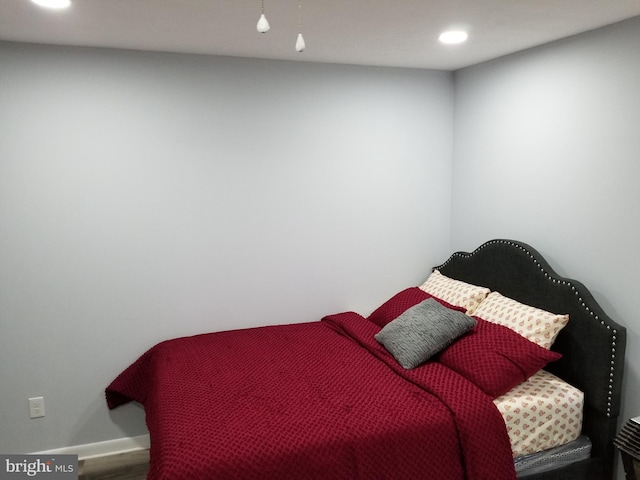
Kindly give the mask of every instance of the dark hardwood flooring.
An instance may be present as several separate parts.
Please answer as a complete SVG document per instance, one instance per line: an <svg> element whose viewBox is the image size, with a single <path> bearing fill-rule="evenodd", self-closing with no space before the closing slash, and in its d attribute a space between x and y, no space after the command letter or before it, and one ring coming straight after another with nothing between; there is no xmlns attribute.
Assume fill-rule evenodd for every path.
<svg viewBox="0 0 640 480"><path fill-rule="evenodd" d="M149 464L149 454L148 450L138 451L93 459L89 459L81 461L79 467L79 480L146 480Z"/></svg>

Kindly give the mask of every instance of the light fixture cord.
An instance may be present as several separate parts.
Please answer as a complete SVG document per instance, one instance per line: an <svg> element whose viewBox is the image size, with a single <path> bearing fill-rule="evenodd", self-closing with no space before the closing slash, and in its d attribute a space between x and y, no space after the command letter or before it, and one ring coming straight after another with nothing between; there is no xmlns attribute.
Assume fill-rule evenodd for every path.
<svg viewBox="0 0 640 480"><path fill-rule="evenodd" d="M264 7L264 0L261 0L261 12L263 15L265 10Z"/></svg>
<svg viewBox="0 0 640 480"><path fill-rule="evenodd" d="M302 0L298 0L298 34L295 47L296 51L300 52L304 51L306 47L304 39L302 33Z"/></svg>

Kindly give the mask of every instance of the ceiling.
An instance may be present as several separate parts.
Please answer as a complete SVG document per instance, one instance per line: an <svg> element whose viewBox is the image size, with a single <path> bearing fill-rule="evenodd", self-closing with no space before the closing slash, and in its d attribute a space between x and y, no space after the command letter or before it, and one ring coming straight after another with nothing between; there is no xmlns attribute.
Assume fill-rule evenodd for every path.
<svg viewBox="0 0 640 480"><path fill-rule="evenodd" d="M0 0L0 40L54 44L104 47L304 61L454 70L640 15L640 0L302 0L302 29L307 49L299 54L294 47L298 31L298 0L264 0L265 12L272 29L266 34L257 33L256 24L261 12L261 0L73 0L72 8L62 11L45 10L26 0ZM440 32L450 28L468 28L469 39L464 45L444 46L436 40Z"/></svg>

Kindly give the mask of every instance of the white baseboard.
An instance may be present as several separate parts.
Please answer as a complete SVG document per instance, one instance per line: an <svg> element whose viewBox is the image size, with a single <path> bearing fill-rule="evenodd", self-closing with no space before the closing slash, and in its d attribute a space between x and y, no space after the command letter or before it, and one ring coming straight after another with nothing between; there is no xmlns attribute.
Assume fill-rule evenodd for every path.
<svg viewBox="0 0 640 480"><path fill-rule="evenodd" d="M129 437L88 444L66 447L34 453L39 454L60 455L67 454L78 455L79 460L83 460L147 449L150 447L150 439L149 434L135 437Z"/></svg>

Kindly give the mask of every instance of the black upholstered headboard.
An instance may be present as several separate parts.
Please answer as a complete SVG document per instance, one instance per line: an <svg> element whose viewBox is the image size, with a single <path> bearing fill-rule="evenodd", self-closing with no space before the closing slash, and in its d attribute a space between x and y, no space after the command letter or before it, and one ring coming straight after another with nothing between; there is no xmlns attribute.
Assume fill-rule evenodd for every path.
<svg viewBox="0 0 640 480"><path fill-rule="evenodd" d="M532 479L612 478L614 452L613 441L616 431L621 399L621 391L627 330L608 317L584 285L576 280L560 277L537 251L527 244L510 240L491 240L470 253L456 252L444 263L434 268L449 277L485 287L526 304L559 314L569 313L569 324L560 332L552 349L563 354L562 359L549 365L547 369L584 392L585 398L583 433L589 436L592 443L592 458L569 469L562 469L555 473L532 476Z"/></svg>

